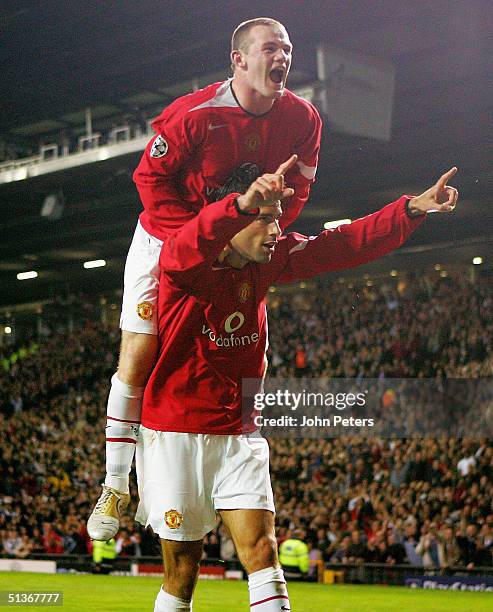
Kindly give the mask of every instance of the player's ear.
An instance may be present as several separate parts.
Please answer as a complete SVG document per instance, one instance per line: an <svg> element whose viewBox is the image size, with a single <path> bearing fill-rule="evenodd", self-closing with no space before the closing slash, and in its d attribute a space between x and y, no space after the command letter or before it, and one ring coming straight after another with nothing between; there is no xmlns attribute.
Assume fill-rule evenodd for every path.
<svg viewBox="0 0 493 612"><path fill-rule="evenodd" d="M231 62L233 69L238 68L245 68L246 64L246 60L241 50L233 50L231 53Z"/></svg>
<svg viewBox="0 0 493 612"><path fill-rule="evenodd" d="M217 259L219 263L222 263L226 258L232 251L233 250L229 243L225 246L222 251L219 255Z"/></svg>

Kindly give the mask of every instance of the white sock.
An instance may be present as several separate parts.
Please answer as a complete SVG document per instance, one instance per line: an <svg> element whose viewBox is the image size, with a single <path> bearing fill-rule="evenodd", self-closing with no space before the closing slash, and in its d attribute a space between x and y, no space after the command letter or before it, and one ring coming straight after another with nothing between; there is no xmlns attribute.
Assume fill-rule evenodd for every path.
<svg viewBox="0 0 493 612"><path fill-rule="evenodd" d="M164 612L187 611L192 611L192 602L171 595L166 592L161 588L157 596L155 601L154 612Z"/></svg>
<svg viewBox="0 0 493 612"><path fill-rule="evenodd" d="M250 606L251 612L278 612L291 610L284 574L282 569L276 569L272 567L271 567L251 573L248 577L248 583L250 598Z"/></svg>
<svg viewBox="0 0 493 612"><path fill-rule="evenodd" d="M111 380L111 387L108 400L107 409L106 438L106 470L105 485L123 492L128 492L129 488L128 484L130 471L135 450L141 415L142 400L144 388L131 386L124 383L114 374Z"/></svg>

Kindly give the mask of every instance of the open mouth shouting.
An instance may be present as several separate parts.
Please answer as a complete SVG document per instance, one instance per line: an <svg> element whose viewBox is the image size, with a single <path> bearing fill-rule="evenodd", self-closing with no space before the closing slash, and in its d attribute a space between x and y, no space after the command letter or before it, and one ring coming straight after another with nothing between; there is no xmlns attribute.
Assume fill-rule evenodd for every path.
<svg viewBox="0 0 493 612"><path fill-rule="evenodd" d="M283 83L285 75L285 69L281 67L276 67L271 70L269 74L271 81L277 85L279 85Z"/></svg>

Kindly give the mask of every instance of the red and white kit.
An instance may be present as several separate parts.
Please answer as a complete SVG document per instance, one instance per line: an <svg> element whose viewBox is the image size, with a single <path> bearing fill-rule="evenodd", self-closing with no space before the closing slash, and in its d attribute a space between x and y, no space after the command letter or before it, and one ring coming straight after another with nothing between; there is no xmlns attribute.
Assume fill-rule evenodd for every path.
<svg viewBox="0 0 493 612"><path fill-rule="evenodd" d="M252 221L251 217L237 213L233 195L207 207L169 239L160 256L159 325L160 350L158 360L145 389L142 414L144 453L152 453L138 470L141 502L139 519L150 524L164 538L185 539L203 535L211 525L197 525L195 518L186 519L191 497L189 491L204 491L195 478L202 478L211 455L222 478L209 500L199 494L200 511L194 509L193 516L214 516L214 510L229 508L265 508L270 489L266 465L253 461L242 477L243 495L238 490L238 478L230 478L233 487L229 496L224 484L231 475L227 473L229 444L237 441L245 430L241 407L243 378L261 378L264 370L264 355L267 338L264 300L270 285L309 278L320 273L354 267L376 259L399 247L421 223L425 216L412 219L406 213L406 196L363 218L313 237L292 233L280 238L270 262L263 264L250 263L238 270L217 262L217 257L231 238ZM181 518L179 527L166 525L163 513L168 507L176 510ZM184 453L179 435L171 436L169 432L182 432L182 440L194 440L199 465L191 452ZM159 432L166 432L165 457L160 455ZM176 453L170 446L172 439L177 443ZM258 501L252 500L252 490Z"/></svg>
<svg viewBox="0 0 493 612"><path fill-rule="evenodd" d="M296 219L308 198L310 187L315 177L321 137L321 120L315 107L286 89L280 99L275 100L270 111L261 116L253 115L240 108L229 81L217 83L173 101L153 123L157 135L150 141L134 174L134 179L144 208L127 258L121 326L124 330L145 333L156 333L155 309L158 288L157 255L162 241L192 218L205 206L217 200L215 193L242 164L253 164L258 167L259 173L274 172L278 166L293 154L298 154L297 164L286 176L286 183L295 190L295 195L283 203L285 213L281 222L284 228ZM140 310L138 304L145 304Z"/></svg>

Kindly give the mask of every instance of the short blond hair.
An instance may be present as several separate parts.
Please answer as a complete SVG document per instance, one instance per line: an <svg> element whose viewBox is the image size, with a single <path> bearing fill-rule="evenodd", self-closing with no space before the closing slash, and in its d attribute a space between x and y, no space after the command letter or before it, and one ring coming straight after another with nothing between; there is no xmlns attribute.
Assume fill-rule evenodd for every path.
<svg viewBox="0 0 493 612"><path fill-rule="evenodd" d="M243 22L237 26L233 33L231 43L231 52L238 50L248 51L248 35L253 28L257 26L267 26L285 30L286 29L282 23L272 18L263 17L248 20Z"/></svg>

